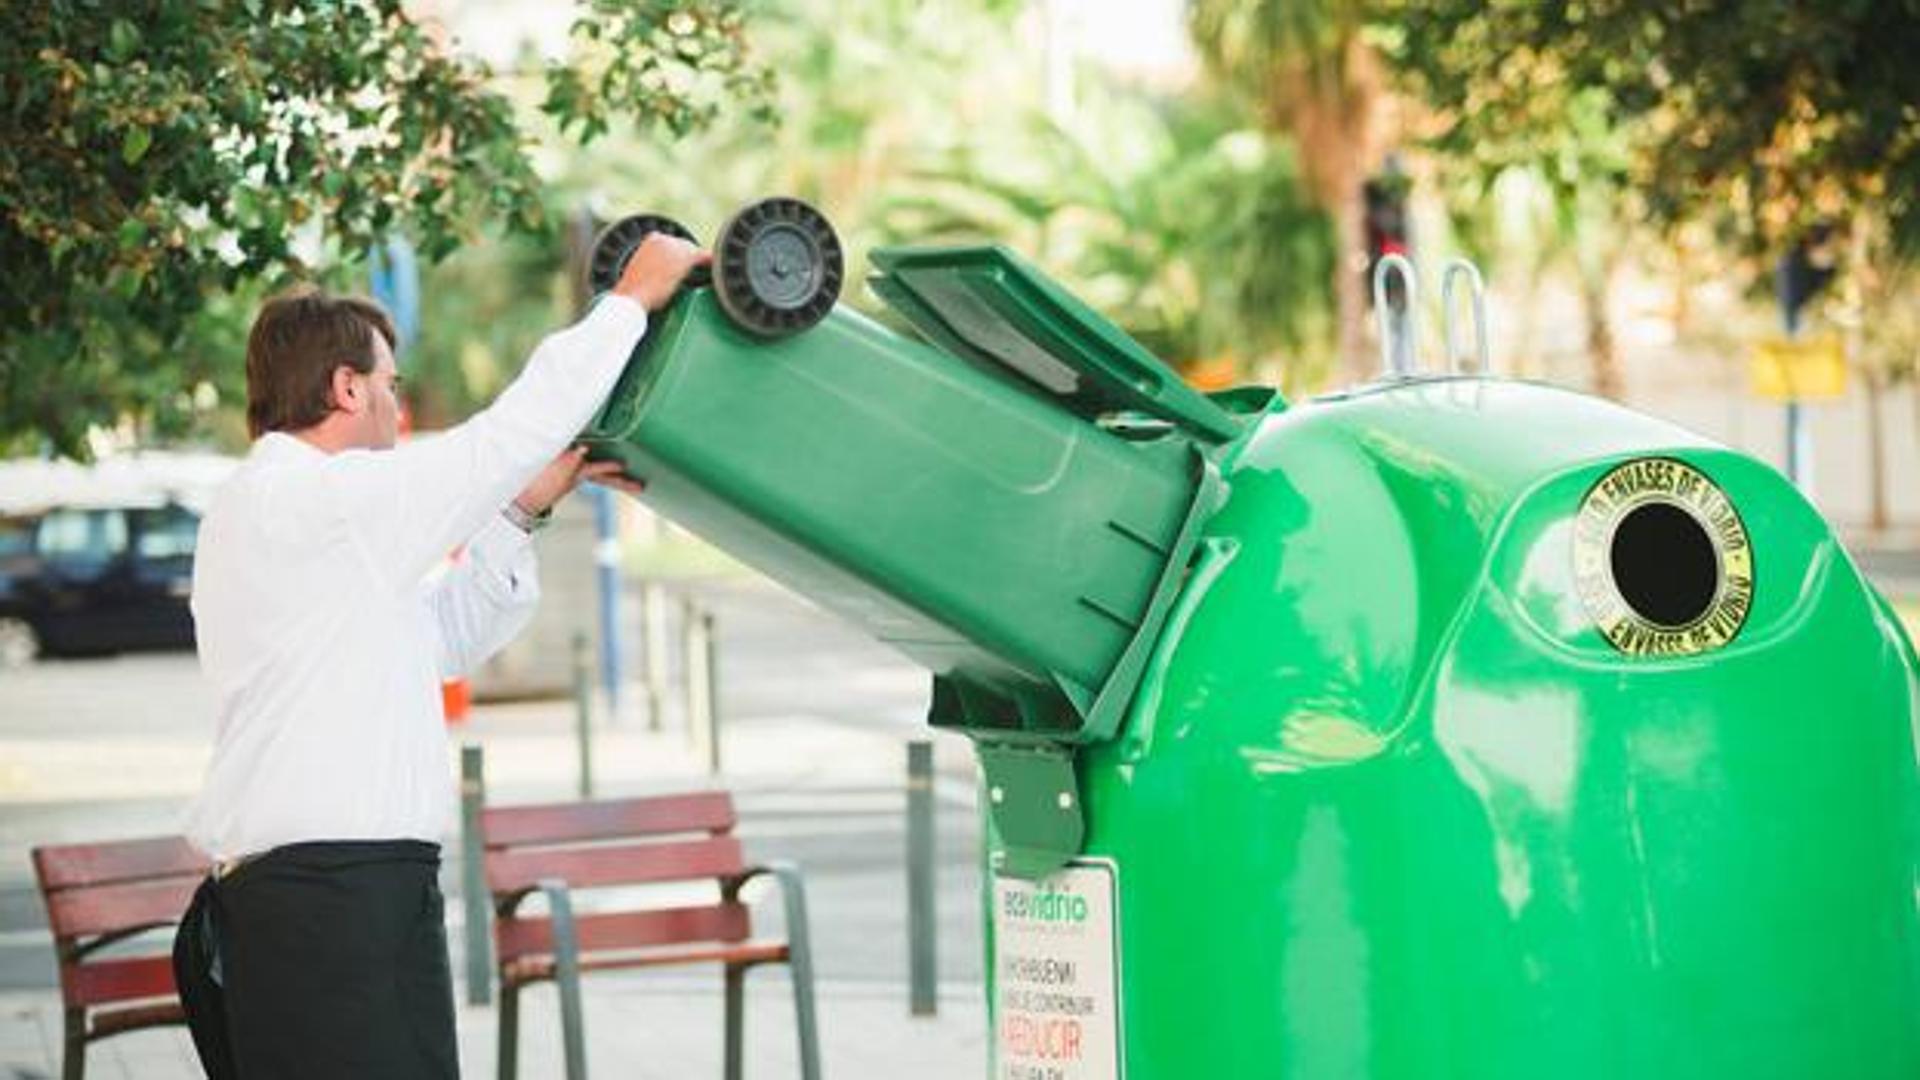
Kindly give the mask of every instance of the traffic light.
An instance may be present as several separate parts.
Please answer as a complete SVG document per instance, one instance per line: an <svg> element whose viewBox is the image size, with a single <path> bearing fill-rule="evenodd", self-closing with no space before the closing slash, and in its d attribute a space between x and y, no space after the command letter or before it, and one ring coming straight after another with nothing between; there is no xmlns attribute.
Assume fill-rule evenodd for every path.
<svg viewBox="0 0 1920 1080"><path fill-rule="evenodd" d="M1393 254L1408 255L1410 246L1405 201L1408 182L1405 174L1390 166L1385 172L1363 182L1364 224L1365 240L1367 247L1367 281L1371 281L1376 268L1383 257ZM1401 288L1397 280L1389 283L1390 291ZM1398 300L1397 290L1393 295Z"/></svg>
<svg viewBox="0 0 1920 1080"><path fill-rule="evenodd" d="M1810 227L1779 261L1776 268L1776 289L1789 333L1798 329L1802 308L1829 284L1837 269L1836 230L1830 222L1819 222Z"/></svg>

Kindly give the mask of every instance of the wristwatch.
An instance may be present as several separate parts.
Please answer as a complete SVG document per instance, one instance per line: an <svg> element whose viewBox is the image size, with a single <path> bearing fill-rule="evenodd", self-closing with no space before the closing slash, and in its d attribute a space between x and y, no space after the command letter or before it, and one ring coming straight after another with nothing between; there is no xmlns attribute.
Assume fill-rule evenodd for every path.
<svg viewBox="0 0 1920 1080"><path fill-rule="evenodd" d="M548 524L553 516L551 507L543 510L537 514L530 513L520 506L517 501L511 500L502 509L503 516L513 525L526 534L531 535Z"/></svg>

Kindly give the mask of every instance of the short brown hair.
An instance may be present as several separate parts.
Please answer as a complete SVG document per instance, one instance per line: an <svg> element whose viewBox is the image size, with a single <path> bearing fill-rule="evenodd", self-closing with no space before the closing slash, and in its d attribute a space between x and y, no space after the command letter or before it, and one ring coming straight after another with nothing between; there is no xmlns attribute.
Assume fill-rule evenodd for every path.
<svg viewBox="0 0 1920 1080"><path fill-rule="evenodd" d="M254 321L248 340L246 359L248 428L253 438L272 431L300 431L322 421L332 411L331 386L334 370L343 364L360 373L371 372L375 364L374 333L378 333L392 349L397 341L392 318L375 302L364 297L330 294L315 286L304 284L266 300Z"/></svg>

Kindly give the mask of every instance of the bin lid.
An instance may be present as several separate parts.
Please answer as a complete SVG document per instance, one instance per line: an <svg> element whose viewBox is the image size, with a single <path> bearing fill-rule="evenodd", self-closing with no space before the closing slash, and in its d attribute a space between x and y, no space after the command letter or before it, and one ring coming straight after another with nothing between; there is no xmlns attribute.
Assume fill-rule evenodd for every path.
<svg viewBox="0 0 1920 1080"><path fill-rule="evenodd" d="M1226 442L1241 433L1240 420L1182 381L1177 373L1116 326L1007 249L997 245L957 247L882 248L870 255L878 273L869 281L878 295L933 343L972 362L1011 372L1059 401L1072 412L1091 418L1119 411L1136 411L1166 420L1204 443Z"/></svg>

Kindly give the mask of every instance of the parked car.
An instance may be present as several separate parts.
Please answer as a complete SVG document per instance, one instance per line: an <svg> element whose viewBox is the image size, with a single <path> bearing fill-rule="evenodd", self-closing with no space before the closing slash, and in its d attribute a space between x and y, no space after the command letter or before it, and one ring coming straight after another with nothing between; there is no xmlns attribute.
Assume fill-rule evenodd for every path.
<svg viewBox="0 0 1920 1080"><path fill-rule="evenodd" d="M192 510L172 502L150 507L68 507L51 509L37 516L0 521L0 664L20 664L42 654L91 654L133 649L191 647L195 638L188 605L199 518Z"/></svg>

